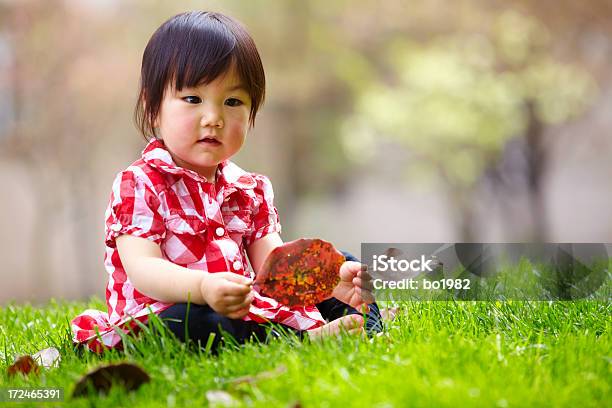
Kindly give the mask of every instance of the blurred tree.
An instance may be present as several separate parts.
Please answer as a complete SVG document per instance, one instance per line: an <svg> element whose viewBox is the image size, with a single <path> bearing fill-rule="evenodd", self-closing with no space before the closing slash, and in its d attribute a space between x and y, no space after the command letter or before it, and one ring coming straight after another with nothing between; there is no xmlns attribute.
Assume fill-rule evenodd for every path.
<svg viewBox="0 0 612 408"><path fill-rule="evenodd" d="M59 284L52 279L54 259L77 267L80 286L86 293L99 292L99 287L94 287L91 272L101 270L100 257L98 241L92 233L100 223L99 218L92 215L94 194L100 175L96 164L109 149L98 150L98 145L108 142L103 135L112 134L114 123L103 118L124 118L128 124L132 113L119 112L113 101L124 90L122 86L102 86L121 79L114 73L121 73L125 78L126 68L120 62L121 55L108 53L108 59L100 58L98 53L104 52L104 19L100 18L88 25L88 30L83 31L77 10L68 8L69 3L30 1L6 6L2 18L2 26L8 35L11 66L5 74L9 79L14 109L13 117L0 140L2 159L23 168L28 174L35 209L29 260L34 292L31 299L40 300L49 295L49 289ZM56 242L61 237L69 237L73 242ZM61 265L60 272L67 266Z"/></svg>
<svg viewBox="0 0 612 408"><path fill-rule="evenodd" d="M374 47L357 43L361 38L344 37L344 51L338 55L329 54L330 58L336 58L336 74L348 85L354 101L353 112L346 117L341 135L348 157L361 162L369 154L371 158L382 140L391 140L410 153L411 160L406 161L414 178L436 175L447 188L450 206L456 212L459 234L466 242L474 239L474 199L477 182L485 169L495 164L506 142L511 138L524 134L529 146L529 188L536 222L531 239L543 239L547 233L542 200L542 178L546 163L546 150L543 146L542 136L544 127L565 121L581 113L595 94L596 86L588 73L577 64L564 63L554 58L551 51L550 34L537 20L515 11L503 8L488 13L486 21L478 17L479 11L474 9L463 10L467 26L449 34L432 32L426 39L409 27L375 35Z"/></svg>

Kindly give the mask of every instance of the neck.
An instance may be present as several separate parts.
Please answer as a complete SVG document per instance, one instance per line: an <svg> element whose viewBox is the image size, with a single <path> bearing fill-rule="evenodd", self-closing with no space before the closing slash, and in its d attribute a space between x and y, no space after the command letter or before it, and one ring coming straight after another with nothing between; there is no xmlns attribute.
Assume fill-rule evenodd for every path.
<svg viewBox="0 0 612 408"><path fill-rule="evenodd" d="M216 184L216 176L218 168L218 165L212 172L202 173L198 173L202 176L205 177L207 181L211 183Z"/></svg>

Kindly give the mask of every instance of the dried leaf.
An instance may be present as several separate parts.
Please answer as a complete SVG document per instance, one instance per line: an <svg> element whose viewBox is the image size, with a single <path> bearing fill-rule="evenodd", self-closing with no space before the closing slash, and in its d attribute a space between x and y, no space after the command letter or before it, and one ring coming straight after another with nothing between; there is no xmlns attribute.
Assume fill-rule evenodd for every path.
<svg viewBox="0 0 612 408"><path fill-rule="evenodd" d="M76 385L72 395L74 397L87 396L90 388L101 393L107 393L112 386L119 385L130 391L135 390L145 383L150 381L150 377L143 369L136 365L131 363L120 363L101 366L95 369L82 377Z"/></svg>
<svg viewBox="0 0 612 408"><path fill-rule="evenodd" d="M37 374L40 372L40 367L30 355L25 355L17 358L13 364L7 368L7 372L9 376L13 376L19 373L26 375L29 375L30 373Z"/></svg>
<svg viewBox="0 0 612 408"><path fill-rule="evenodd" d="M307 305L313 305L329 298L340 280L339 270L345 258L331 243L318 239L298 239L276 248L268 255L255 281L255 288L261 293L271 297L288 306Z"/></svg>
<svg viewBox="0 0 612 408"><path fill-rule="evenodd" d="M58 350L54 347L50 347L39 351L32 356L35 361L41 366L48 369L54 367L58 367L61 360L60 354Z"/></svg>
<svg viewBox="0 0 612 408"><path fill-rule="evenodd" d="M219 406L233 406L238 405L239 401L232 396L232 395L225 391L221 390L210 390L206 392L206 397L210 406L212 407Z"/></svg>

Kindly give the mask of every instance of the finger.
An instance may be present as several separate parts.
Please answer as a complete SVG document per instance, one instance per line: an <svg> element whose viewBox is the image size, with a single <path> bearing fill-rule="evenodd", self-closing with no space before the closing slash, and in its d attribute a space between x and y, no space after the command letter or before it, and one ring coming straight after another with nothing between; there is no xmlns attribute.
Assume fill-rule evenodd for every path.
<svg viewBox="0 0 612 408"><path fill-rule="evenodd" d="M224 296L222 300L225 305L230 306L234 306L240 304L241 304L247 301L252 302L254 296L250 293L245 296L246 295L232 295Z"/></svg>
<svg viewBox="0 0 612 408"><path fill-rule="evenodd" d="M232 319L241 319L247 315L248 315L249 311L249 308L247 307L234 312L229 312L231 313L226 314L226 316Z"/></svg>
<svg viewBox="0 0 612 408"><path fill-rule="evenodd" d="M361 278L356 276L352 279L352 283L356 286L361 287L362 285L362 280Z"/></svg>
<svg viewBox="0 0 612 408"><path fill-rule="evenodd" d="M360 270L356 277L360 279L359 284L359 286L363 288L371 291L374 289L372 276L367 272L361 271Z"/></svg>
<svg viewBox="0 0 612 408"><path fill-rule="evenodd" d="M357 262L353 261L345 261L341 266L340 270L340 274L341 280L349 281L359 272L361 268L361 264Z"/></svg>
<svg viewBox="0 0 612 408"><path fill-rule="evenodd" d="M364 280L362 279L360 287L365 290L370 291L370 292L374 290L374 284L372 280Z"/></svg>
<svg viewBox="0 0 612 408"><path fill-rule="evenodd" d="M227 304L226 306L226 310L230 312L233 312L241 310L246 308L247 309L249 308L253 300L253 297L249 295L244 299L241 301L231 304Z"/></svg>
<svg viewBox="0 0 612 408"><path fill-rule="evenodd" d="M236 274L238 273L226 272L221 272L222 276L228 281L229 281L240 284L249 286L253 284L253 280L242 275Z"/></svg>
<svg viewBox="0 0 612 408"><path fill-rule="evenodd" d="M251 291L246 294L240 294L236 295L232 294L223 296L223 300L225 304L232 305L239 304L244 302L248 299L251 303L254 298L256 294L252 289Z"/></svg>
<svg viewBox="0 0 612 408"><path fill-rule="evenodd" d="M251 287L243 284L232 282L225 282L224 289L222 293L224 297L239 296L245 296L252 291Z"/></svg>
<svg viewBox="0 0 612 408"><path fill-rule="evenodd" d="M358 278L359 277L364 280L372 280L372 276L371 275L367 270L367 265L365 270L361 269L357 274Z"/></svg>
<svg viewBox="0 0 612 408"><path fill-rule="evenodd" d="M357 277L352 280L353 285L357 288L359 288L370 291L373 289L373 285L371 281L367 281Z"/></svg>

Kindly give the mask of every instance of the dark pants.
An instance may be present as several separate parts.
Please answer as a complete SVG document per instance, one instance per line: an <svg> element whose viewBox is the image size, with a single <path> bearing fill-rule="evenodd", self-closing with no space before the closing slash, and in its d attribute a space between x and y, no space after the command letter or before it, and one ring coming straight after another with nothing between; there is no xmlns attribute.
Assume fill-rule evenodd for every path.
<svg viewBox="0 0 612 408"><path fill-rule="evenodd" d="M160 318L173 334L182 341L189 339L201 347L205 347L211 334L214 333L214 337L210 346L211 351L216 352L221 343L222 335L230 335L236 343L242 344L250 339L264 342L271 335L278 335L279 327L295 334L302 339L305 332L277 324L264 324L238 319L230 319L214 311L210 306L181 303L177 303L161 313ZM328 321L335 320L345 315L362 313L335 298L330 298L316 305L324 318ZM370 310L365 317L365 330L370 335L382 331L382 322L379 307L375 303L370 305ZM353 256L347 253L343 253L347 260L358 261Z"/></svg>

